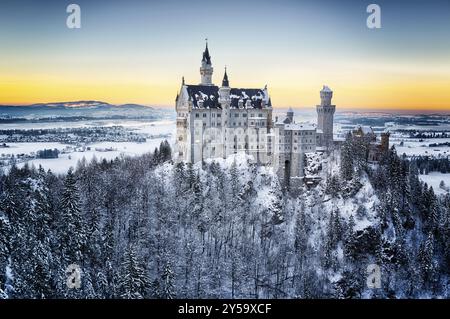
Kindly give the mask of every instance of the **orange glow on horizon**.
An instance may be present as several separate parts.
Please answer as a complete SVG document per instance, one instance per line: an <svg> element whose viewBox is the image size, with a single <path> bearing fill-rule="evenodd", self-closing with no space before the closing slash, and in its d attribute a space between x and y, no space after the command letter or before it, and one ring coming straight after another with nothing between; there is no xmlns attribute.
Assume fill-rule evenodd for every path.
<svg viewBox="0 0 450 319"><path fill-rule="evenodd" d="M266 75L263 80L258 80L246 78L244 73L235 72L230 80L233 87L263 87L266 82L275 108L291 107L312 107L319 103L319 92L323 84L329 85L334 91L333 103L342 108L376 109L385 110L391 109L406 110L425 110L450 111L450 75L422 74L418 75L377 73L372 71L367 74L360 72L342 73L338 69L327 72L328 80L323 82L320 72L313 72L304 69L302 76L295 76L295 71L285 74L274 72L273 76ZM175 77L170 77L157 70L148 77L144 71L136 74L122 72L120 77L114 76L113 72L103 73L91 73L100 75L84 76L82 69L62 78L55 73L48 75L28 75L24 73L11 76L4 74L0 77L0 105L24 105L38 103L85 100L98 100L116 104L134 103L160 107L173 107L176 95L180 88L180 80ZM198 84L199 76L193 72L186 77L186 83ZM214 81L218 83L217 70Z"/></svg>

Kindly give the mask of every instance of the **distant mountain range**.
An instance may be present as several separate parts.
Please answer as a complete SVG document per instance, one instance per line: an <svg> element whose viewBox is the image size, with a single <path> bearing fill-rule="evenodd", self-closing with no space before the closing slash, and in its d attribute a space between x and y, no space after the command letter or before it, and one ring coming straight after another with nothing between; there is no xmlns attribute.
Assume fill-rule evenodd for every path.
<svg viewBox="0 0 450 319"><path fill-rule="evenodd" d="M159 118L167 111L137 104L131 104L115 105L100 101L75 101L73 102L41 103L24 106L18 106L0 105L0 118L2 122L20 120L59 120L67 118L81 119L86 118L92 118L96 119L101 118Z"/></svg>

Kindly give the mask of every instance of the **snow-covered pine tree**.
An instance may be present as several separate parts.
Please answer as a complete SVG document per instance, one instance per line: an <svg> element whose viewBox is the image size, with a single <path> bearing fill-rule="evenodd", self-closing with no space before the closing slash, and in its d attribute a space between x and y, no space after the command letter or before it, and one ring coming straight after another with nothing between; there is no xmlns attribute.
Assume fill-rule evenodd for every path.
<svg viewBox="0 0 450 319"><path fill-rule="evenodd" d="M6 267L8 264L8 260L10 253L10 241L11 229L9 221L5 213L1 210L0 206L0 291L5 291L6 275ZM5 296L6 298L6 293Z"/></svg>
<svg viewBox="0 0 450 319"><path fill-rule="evenodd" d="M324 191L332 197L332 198L336 198L338 196L340 189L340 183L339 178L337 175L333 175L327 179L326 190Z"/></svg>
<svg viewBox="0 0 450 319"><path fill-rule="evenodd" d="M340 172L343 179L347 180L351 180L353 176L354 167L352 149L352 138L350 133L349 133L346 138L346 139L341 148L341 153Z"/></svg>
<svg viewBox="0 0 450 319"><path fill-rule="evenodd" d="M425 286L429 286L434 280L436 267L435 268L434 255L434 237L432 232L430 231L428 235L420 247L418 255L419 266L421 274L422 279Z"/></svg>
<svg viewBox="0 0 450 319"><path fill-rule="evenodd" d="M51 243L51 239L53 235L51 227L51 220L54 213L52 209L49 189L45 179L45 172L40 166L37 178L34 182L35 204L29 215L31 224L29 238L33 244L30 246L30 262L32 277L28 284L29 288L32 293L33 298L51 298L55 297L55 287L52 278L54 259Z"/></svg>
<svg viewBox="0 0 450 319"><path fill-rule="evenodd" d="M170 145L167 140L165 140L161 142L159 150L159 159L160 163L163 163L172 159L172 151Z"/></svg>
<svg viewBox="0 0 450 319"><path fill-rule="evenodd" d="M146 271L138 257L134 247L131 243L127 248L123 257L120 274L118 279L119 289L119 297L125 299L142 299L147 296L147 292L149 285L147 276Z"/></svg>
<svg viewBox="0 0 450 319"><path fill-rule="evenodd" d="M60 292L65 295L67 293L71 296L78 297L82 295L82 291L75 289L67 290L65 277L66 278L65 270L69 265L76 264L83 269L85 261L87 236L85 222L81 213L79 193L75 176L71 168L69 169L64 182L64 187L61 199L60 209L60 213L58 217L58 230L60 265L61 268L59 273L60 279L58 280Z"/></svg>
<svg viewBox="0 0 450 319"><path fill-rule="evenodd" d="M173 299L177 296L175 295L174 280L174 274L172 268L172 266L169 261L164 268L164 272L162 278L161 297L164 299Z"/></svg>

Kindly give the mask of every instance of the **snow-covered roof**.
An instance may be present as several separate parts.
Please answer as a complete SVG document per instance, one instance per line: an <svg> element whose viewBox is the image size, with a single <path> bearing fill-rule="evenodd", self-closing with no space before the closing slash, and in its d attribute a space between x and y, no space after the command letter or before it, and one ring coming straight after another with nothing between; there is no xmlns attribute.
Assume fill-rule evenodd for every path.
<svg viewBox="0 0 450 319"><path fill-rule="evenodd" d="M366 126L358 125L356 128L357 131L360 130L365 134L372 134L374 133L372 127L368 126Z"/></svg>
<svg viewBox="0 0 450 319"><path fill-rule="evenodd" d="M326 85L324 85L322 91L323 92L333 93L332 92L332 90Z"/></svg>
<svg viewBox="0 0 450 319"><path fill-rule="evenodd" d="M297 123L293 124L286 124L284 128L286 130L314 130L317 128L313 125L308 123Z"/></svg>
<svg viewBox="0 0 450 319"><path fill-rule="evenodd" d="M260 109L266 106L271 106L270 99L266 89L255 89L231 88L230 94L231 102L231 108L237 108ZM221 108L218 100L219 96L219 86L195 85L186 85L188 96L192 101L194 108ZM204 102L202 106L199 106L200 102Z"/></svg>

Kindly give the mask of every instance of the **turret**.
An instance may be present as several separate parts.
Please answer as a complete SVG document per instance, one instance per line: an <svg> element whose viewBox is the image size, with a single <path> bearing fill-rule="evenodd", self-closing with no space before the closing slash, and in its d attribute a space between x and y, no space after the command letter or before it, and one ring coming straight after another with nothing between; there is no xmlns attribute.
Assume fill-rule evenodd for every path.
<svg viewBox="0 0 450 319"><path fill-rule="evenodd" d="M221 105L223 110L224 107L229 107L231 102L230 95L231 89L229 85L229 81L227 73L227 69L225 67L225 71L222 83L222 85L219 89L219 102Z"/></svg>
<svg viewBox="0 0 450 319"><path fill-rule="evenodd" d="M222 83L222 85L219 89L219 97L218 101L222 109L222 113L221 117L222 121L222 129L224 129L223 134L223 143L222 141L223 149L223 155L225 159L228 153L233 148L227 144L232 140L227 140L227 129L231 124L230 115L231 117L230 109L231 103L231 99L230 95L231 89L229 85L229 82L227 73L227 69L225 67L225 71Z"/></svg>
<svg viewBox="0 0 450 319"><path fill-rule="evenodd" d="M323 86L323 88L320 92L321 104L321 106L331 106L331 102L333 95L333 91L327 86Z"/></svg>
<svg viewBox="0 0 450 319"><path fill-rule="evenodd" d="M333 139L333 125L335 109L336 109L335 105L332 105L331 102L333 95L333 91L327 86L323 86L323 88L320 92L321 104L316 107L318 119L317 128L322 135L321 137L320 144L327 147L331 146Z"/></svg>
<svg viewBox="0 0 450 319"><path fill-rule="evenodd" d="M294 113L292 108L290 107L287 112L287 119L288 119L290 124L294 123L293 122L293 119Z"/></svg>
<svg viewBox="0 0 450 319"><path fill-rule="evenodd" d="M213 85L212 82L213 66L212 68L211 58L208 47L208 43L206 41L206 47L204 52L203 53L200 70L201 78L201 85Z"/></svg>

